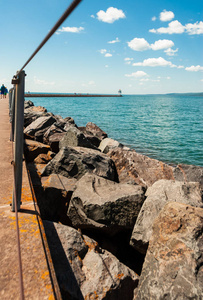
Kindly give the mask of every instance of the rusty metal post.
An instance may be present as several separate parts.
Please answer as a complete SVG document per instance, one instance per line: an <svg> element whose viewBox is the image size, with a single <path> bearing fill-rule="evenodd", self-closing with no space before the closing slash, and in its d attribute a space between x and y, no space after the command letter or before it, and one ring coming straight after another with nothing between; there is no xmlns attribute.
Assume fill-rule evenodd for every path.
<svg viewBox="0 0 203 300"><path fill-rule="evenodd" d="M16 196L17 210L20 210L21 201L22 179L22 171L23 157L24 135L23 131L24 121L24 91L25 71L20 71L22 72L18 73L18 77L14 80L13 79L13 84L14 82L16 87L15 100L15 114L14 121L15 119L14 132L14 188L13 192L12 211L15 211L15 198Z"/></svg>

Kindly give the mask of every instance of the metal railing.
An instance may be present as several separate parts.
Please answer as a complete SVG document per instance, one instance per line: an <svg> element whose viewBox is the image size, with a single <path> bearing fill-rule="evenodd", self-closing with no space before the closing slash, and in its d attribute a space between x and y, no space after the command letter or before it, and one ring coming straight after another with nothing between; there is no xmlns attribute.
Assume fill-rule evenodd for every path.
<svg viewBox="0 0 203 300"><path fill-rule="evenodd" d="M12 201L11 210L16 213L17 242L18 246L19 275L21 300L24 299L22 268L19 233L18 218L18 211L20 210L21 202L22 179L23 163L24 134L23 132L24 122L24 101L25 73L24 69L28 64L56 31L72 12L82 0L74 0L59 19L43 40L19 71L17 71L12 80L13 88L9 90L9 111L11 126L11 132L10 139L14 142L13 159L12 164L14 168L14 178L13 197Z"/></svg>

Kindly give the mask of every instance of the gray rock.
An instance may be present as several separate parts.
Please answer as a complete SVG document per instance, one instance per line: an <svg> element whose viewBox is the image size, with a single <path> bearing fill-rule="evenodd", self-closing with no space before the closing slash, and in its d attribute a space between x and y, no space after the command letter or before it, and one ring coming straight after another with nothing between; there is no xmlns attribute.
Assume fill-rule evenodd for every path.
<svg viewBox="0 0 203 300"><path fill-rule="evenodd" d="M34 106L34 103L30 100L26 101L24 101L24 109Z"/></svg>
<svg viewBox="0 0 203 300"><path fill-rule="evenodd" d="M176 202L188 204L193 206L200 207L203 205L201 198L201 192L199 183L192 182L188 183L181 182L177 181L167 180L159 180L149 187L146 193L147 197L141 209L134 227L130 243L133 246L142 253L145 253L152 233L152 228L154 221L165 204L169 202Z"/></svg>
<svg viewBox="0 0 203 300"><path fill-rule="evenodd" d="M181 164L182 165L178 165L174 170L174 176L175 180L189 182L199 182L202 191L203 193L203 167L198 166Z"/></svg>
<svg viewBox="0 0 203 300"><path fill-rule="evenodd" d="M59 143L63 138L65 134L65 132L60 132L62 133L56 133L52 134L49 138L48 143L49 144L52 151L56 153L60 152L59 151Z"/></svg>
<svg viewBox="0 0 203 300"><path fill-rule="evenodd" d="M73 299L82 300L86 299L109 300L131 300L133 297L133 293L138 283L139 276L133 271L118 261L118 259L109 252L100 248L96 241L93 240L74 229L64 225L49 222L45 222L44 224L57 278L64 299Z"/></svg>
<svg viewBox="0 0 203 300"><path fill-rule="evenodd" d="M87 134L91 134L97 137L101 140L107 137L108 137L106 133L95 124L91 122L90 122L86 124L86 132Z"/></svg>
<svg viewBox="0 0 203 300"><path fill-rule="evenodd" d="M132 229L145 198L144 193L144 189L140 186L125 184L120 184L97 176L92 174L85 174L77 183L75 192L73 194L68 211L68 215L71 220L73 225L78 228L85 228L102 229L111 235L124 230Z"/></svg>
<svg viewBox="0 0 203 300"><path fill-rule="evenodd" d="M63 126L60 122L56 121L58 122L53 123L46 131L43 136L43 142L45 143L49 143L49 139L53 134L60 133L65 133L65 129L64 131Z"/></svg>
<svg viewBox="0 0 203 300"><path fill-rule="evenodd" d="M37 132L41 131L42 132L40 136L43 135L48 128L50 126L56 121L54 117L50 116L43 116L38 118L28 126L24 129L24 133L30 136L36 136Z"/></svg>
<svg viewBox="0 0 203 300"><path fill-rule="evenodd" d="M78 147L73 148L69 147L66 148L62 148L59 152L53 159L52 161L48 163L42 171L42 176L47 176L51 174L51 173L60 174L66 177L70 178L75 177L73 178L80 179L86 172L91 172L99 176L106 178L110 180L117 181L118 179L116 169L114 164L112 160L107 156L95 150L86 148Z"/></svg>
<svg viewBox="0 0 203 300"><path fill-rule="evenodd" d="M162 210L154 223L152 235L140 278L137 295L135 299L151 299L156 300L167 299L174 300L178 299L183 300L192 299L201 300L203 293L203 238L202 234L203 230L203 209L194 207L184 204L176 203L172 202L167 204Z"/></svg>
<svg viewBox="0 0 203 300"><path fill-rule="evenodd" d="M102 140L99 146L99 150L100 148L101 152L106 153L108 153L110 150L118 147L123 148L123 145L117 141L110 138L106 138Z"/></svg>
<svg viewBox="0 0 203 300"><path fill-rule="evenodd" d="M84 135L80 130L75 127L70 126L67 130L67 131L62 140L60 141L59 146L60 149L64 147L85 147L95 149L97 149Z"/></svg>

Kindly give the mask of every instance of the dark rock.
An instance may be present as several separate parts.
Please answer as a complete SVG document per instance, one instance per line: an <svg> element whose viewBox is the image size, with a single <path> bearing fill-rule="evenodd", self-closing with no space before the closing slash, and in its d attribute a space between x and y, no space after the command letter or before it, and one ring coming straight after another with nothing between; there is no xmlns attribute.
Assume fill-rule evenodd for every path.
<svg viewBox="0 0 203 300"><path fill-rule="evenodd" d="M106 133L95 124L91 122L90 122L86 124L86 132L87 134L91 134L97 137L101 140L107 137L108 137Z"/></svg>
<svg viewBox="0 0 203 300"><path fill-rule="evenodd" d="M34 106L34 103L30 100L26 101L24 101L24 109Z"/></svg>
<svg viewBox="0 0 203 300"><path fill-rule="evenodd" d="M53 158L51 162L48 163L42 171L42 176L46 176L52 174L50 173L60 174L66 177L80 179L85 173L90 172L102 177L109 179L109 180L118 181L117 172L114 164L112 160L107 156L95 150L86 148L78 147L73 148L69 147L65 148L62 148L57 155Z"/></svg>
<svg viewBox="0 0 203 300"><path fill-rule="evenodd" d="M101 229L110 235L125 230L132 229L145 198L144 193L144 189L140 186L125 184L120 184L97 176L92 174L85 174L77 183L76 189L72 197L68 211L68 215L71 220L73 225L77 228L86 228Z"/></svg>
<svg viewBox="0 0 203 300"><path fill-rule="evenodd" d="M168 203L162 210L154 223L152 235L139 282L138 291L137 295L135 299L155 299L153 300L168 299L172 300L181 299L194 299L201 300L203 293L203 238L202 234L203 230L203 209L190 206L185 204L175 203Z"/></svg>
<svg viewBox="0 0 203 300"><path fill-rule="evenodd" d="M24 151L25 157L27 162L32 162L38 155L43 154L47 154L50 150L50 146L46 145L36 141L26 139L24 145Z"/></svg>
<svg viewBox="0 0 203 300"><path fill-rule="evenodd" d="M56 121L54 117L50 116L43 116L38 118L28 126L24 129L24 133L30 136L34 136L34 138L37 134L38 140L41 136L43 139L43 135L48 128L50 126Z"/></svg>
<svg viewBox="0 0 203 300"><path fill-rule="evenodd" d="M186 183L178 181L166 180L159 180L149 187L146 193L147 197L143 205L139 214L135 225L133 231L131 239L131 245L133 246L142 253L146 253L146 251L152 232L152 228L154 221L165 204L169 202L176 202L188 204L193 206L200 207L203 205L201 198L201 192L199 183L192 182Z"/></svg>
<svg viewBox="0 0 203 300"><path fill-rule="evenodd" d="M49 142L49 138L54 134L59 133L63 133L67 132L63 129L63 124L58 121L56 122L49 127L46 131L43 136L43 142L48 144Z"/></svg>
<svg viewBox="0 0 203 300"><path fill-rule="evenodd" d="M62 133L56 133L50 136L48 141L48 145L49 144L51 149L53 152L58 153L59 151L59 143L63 138L65 134L65 132L60 132Z"/></svg>
<svg viewBox="0 0 203 300"><path fill-rule="evenodd" d="M95 149L97 149L84 135L80 130L75 127L70 126L67 130L67 131L62 140L60 141L59 146L60 149L64 147L85 147Z"/></svg>
<svg viewBox="0 0 203 300"><path fill-rule="evenodd" d="M26 127L36 120L38 118L44 116L50 116L50 113L47 113L47 110L43 107L39 106L35 107L37 106L31 106L29 107L24 109L24 127Z"/></svg>
<svg viewBox="0 0 203 300"><path fill-rule="evenodd" d="M134 184L138 184L144 186L150 186L156 181L161 179L174 180L173 170L174 168L162 162L137 153L135 150L128 150L120 148L116 148L108 152L108 156L110 156L114 162L116 166L119 177L119 182L129 183Z"/></svg>
<svg viewBox="0 0 203 300"><path fill-rule="evenodd" d="M53 174L46 178L42 178L42 187L43 191L40 198L38 196L38 204L40 209L41 217L44 219L58 222L59 221L66 224L68 223L68 219L69 221L69 226L71 223L70 221L67 217L67 211L68 207L72 194L75 189L76 179L69 179L60 175Z"/></svg>
<svg viewBox="0 0 203 300"><path fill-rule="evenodd" d="M137 286L139 277L136 273L118 261L118 259L109 252L100 248L97 242L85 235L83 235L76 230L67 226L45 221L44 225L53 261L58 282L64 299L73 299L82 300L86 299L111 300L132 300L134 290Z"/></svg>

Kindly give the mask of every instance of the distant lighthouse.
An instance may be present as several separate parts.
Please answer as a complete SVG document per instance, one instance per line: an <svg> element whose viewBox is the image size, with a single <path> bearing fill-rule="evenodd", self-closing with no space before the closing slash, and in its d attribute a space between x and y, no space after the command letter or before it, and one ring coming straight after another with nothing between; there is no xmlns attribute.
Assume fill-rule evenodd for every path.
<svg viewBox="0 0 203 300"><path fill-rule="evenodd" d="M120 97L122 92L120 88L118 91L119 96L120 94Z"/></svg>

